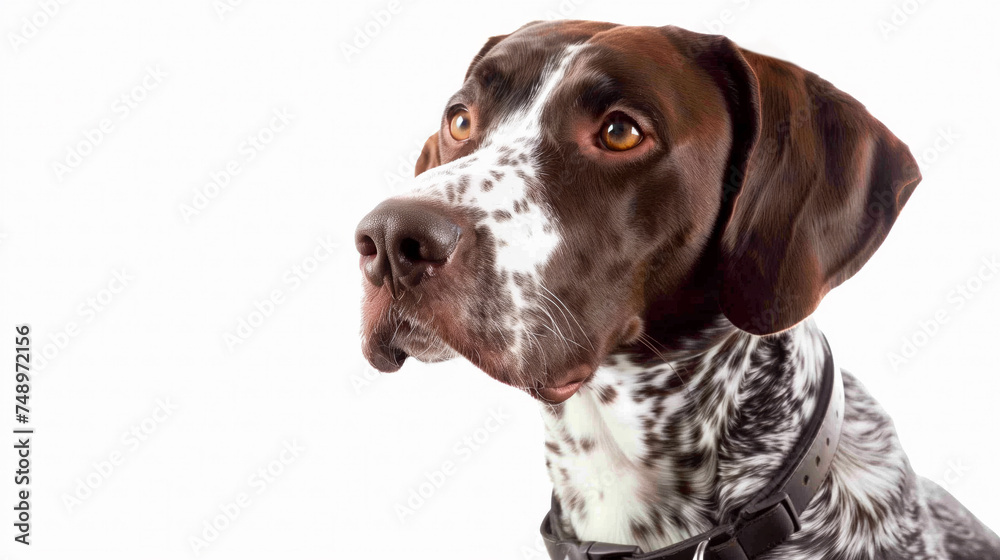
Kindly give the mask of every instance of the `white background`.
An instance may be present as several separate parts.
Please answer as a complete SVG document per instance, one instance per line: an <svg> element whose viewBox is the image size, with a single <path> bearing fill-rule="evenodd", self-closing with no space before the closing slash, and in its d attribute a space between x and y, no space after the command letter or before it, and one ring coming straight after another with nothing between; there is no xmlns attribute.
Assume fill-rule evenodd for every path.
<svg viewBox="0 0 1000 560"><path fill-rule="evenodd" d="M549 501L539 414L529 397L492 381L465 362L431 366L409 363L400 373L367 379L358 339L361 278L351 236L359 217L394 190L392 173L411 174L413 152L436 127L446 99L459 86L468 63L489 36L514 30L527 21L564 16L726 33L744 47L796 62L859 99L918 155L925 176L888 239L864 270L826 299L816 316L846 368L856 373L892 415L915 470L943 484L989 525L1000 529L996 401L1000 279L980 277L981 262L1000 252L996 93L1000 68L995 26L1000 10L995 2L864 0L819 3L766 0L631 4L595 1L466 3L404 0L385 25L373 23L388 0L347 3L249 0L225 12L213 1L68 3L46 16L42 1L10 0L0 6L0 345L11 371L15 323L31 323L36 355L48 346L51 359L34 373L31 548L13 542L13 376L5 373L0 388L3 457L0 490L0 554L12 558L194 558L191 540L243 492L250 502L200 553L203 558L385 558L417 552L418 557L508 559L539 557L537 527ZM395 507L447 460L456 471L402 523ZM225 340L276 289L284 296L267 318L232 350ZM68 172L55 170L106 118L111 128ZM296 285L288 280L327 238L339 247ZM461 442L483 427L494 410L508 417L476 450ZM207 186L233 159L242 165L220 194ZM249 162L243 145L250 135L270 141ZM920 346L902 363L891 362L906 340ZM289 124L270 132L273 111L287 111ZM190 221L180 210L211 192ZM282 473L263 485L253 473L268 468ZM286 443L302 448L297 457L281 451ZM343 45L357 42L359 52L347 57ZM157 401L169 401L172 413L157 412ZM121 437L135 427L144 441ZM121 96L135 97L126 114ZM367 25L375 37L357 37Z"/></svg>

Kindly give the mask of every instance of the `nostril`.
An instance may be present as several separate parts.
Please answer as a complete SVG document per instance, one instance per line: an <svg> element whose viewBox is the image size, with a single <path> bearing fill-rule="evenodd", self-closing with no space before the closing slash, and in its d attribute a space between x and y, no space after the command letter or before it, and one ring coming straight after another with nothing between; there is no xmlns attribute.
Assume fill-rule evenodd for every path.
<svg viewBox="0 0 1000 560"><path fill-rule="evenodd" d="M378 251L376 243L369 236L365 235L357 241L356 246L359 253L363 256L371 256L376 255Z"/></svg>
<svg viewBox="0 0 1000 560"><path fill-rule="evenodd" d="M405 238L401 240L399 249L400 251L400 255L409 262L415 263L425 259L421 254L421 246L420 242L412 238Z"/></svg>

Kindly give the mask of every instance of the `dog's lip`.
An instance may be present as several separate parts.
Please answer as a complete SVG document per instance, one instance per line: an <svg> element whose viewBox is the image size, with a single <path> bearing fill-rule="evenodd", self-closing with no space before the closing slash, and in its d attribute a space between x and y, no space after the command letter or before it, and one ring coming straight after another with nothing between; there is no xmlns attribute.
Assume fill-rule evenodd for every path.
<svg viewBox="0 0 1000 560"><path fill-rule="evenodd" d="M588 365L580 365L570 369L559 381L552 385L539 387L533 390L534 396L542 400L551 404L559 404L564 402L574 395L590 378L594 372L594 368Z"/></svg>
<svg viewBox="0 0 1000 560"><path fill-rule="evenodd" d="M577 381L556 387L542 387L535 389L537 396L548 403L557 404L564 402L574 395L579 389L583 385L584 381Z"/></svg>

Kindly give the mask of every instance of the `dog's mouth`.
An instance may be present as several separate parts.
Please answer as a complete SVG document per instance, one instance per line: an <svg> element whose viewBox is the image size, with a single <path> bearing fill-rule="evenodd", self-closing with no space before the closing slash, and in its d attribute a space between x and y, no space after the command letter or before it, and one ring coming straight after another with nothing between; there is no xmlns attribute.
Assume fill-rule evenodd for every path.
<svg viewBox="0 0 1000 560"><path fill-rule="evenodd" d="M411 357L429 363L444 361L459 355L439 337L427 330L402 317L390 317L364 332L362 349L365 357L374 368L387 373L398 371L407 358Z"/></svg>
<svg viewBox="0 0 1000 560"><path fill-rule="evenodd" d="M551 404L558 404L566 401L580 390L592 376L598 365L590 360L565 367L553 367L550 357L538 355L528 359L516 358L505 348L485 341L463 340L458 336L451 336L453 331L467 334L467 330L452 324L439 314L434 321L423 320L401 311L398 302L391 303L368 301L363 309L364 321L362 343L364 356L373 367L385 373L398 371L409 357L428 363L444 361L460 356L464 357L493 378L503 383L521 389L540 401Z"/></svg>

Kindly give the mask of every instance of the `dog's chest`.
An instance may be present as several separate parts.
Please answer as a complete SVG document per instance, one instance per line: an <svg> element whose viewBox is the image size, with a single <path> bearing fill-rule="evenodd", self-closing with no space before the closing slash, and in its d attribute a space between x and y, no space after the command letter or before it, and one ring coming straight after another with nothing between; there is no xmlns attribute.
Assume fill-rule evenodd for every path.
<svg viewBox="0 0 1000 560"><path fill-rule="evenodd" d="M711 466L708 462L689 469L677 463L686 453L663 453L663 440L669 433L674 439L674 449L703 457L713 436L708 433L711 423L708 419L684 415L690 408L689 396L679 384L676 391L649 396L649 389L679 383L671 369L639 371L619 362L612 367L602 367L585 389L564 404L559 411L545 410L547 466L566 517L577 534L605 542L639 542L647 546L681 539L702 527L698 520L704 519L697 498L691 498L712 487Z"/></svg>

